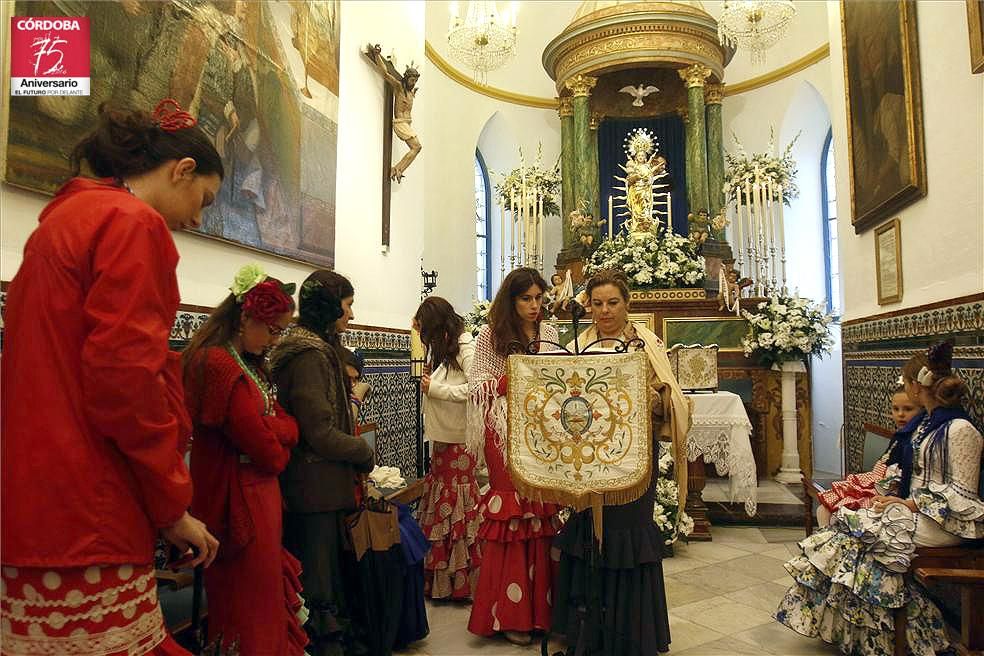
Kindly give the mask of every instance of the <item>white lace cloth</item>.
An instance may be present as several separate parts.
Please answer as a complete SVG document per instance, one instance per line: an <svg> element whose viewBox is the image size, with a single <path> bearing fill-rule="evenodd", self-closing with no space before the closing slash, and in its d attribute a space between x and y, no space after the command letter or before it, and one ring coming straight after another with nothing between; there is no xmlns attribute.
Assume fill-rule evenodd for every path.
<svg viewBox="0 0 984 656"><path fill-rule="evenodd" d="M751 423L739 396L731 392L720 391L715 393L685 394L693 401L692 426L687 436L687 459L692 462L703 456L706 462L714 463L718 475L729 477L731 502L743 501L747 516L754 516L757 511L757 482L756 467L750 443Z"/></svg>

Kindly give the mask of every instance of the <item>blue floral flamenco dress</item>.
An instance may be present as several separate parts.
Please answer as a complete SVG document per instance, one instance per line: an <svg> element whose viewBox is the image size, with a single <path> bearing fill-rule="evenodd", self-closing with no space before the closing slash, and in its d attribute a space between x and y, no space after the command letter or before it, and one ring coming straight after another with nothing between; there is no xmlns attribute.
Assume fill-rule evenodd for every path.
<svg viewBox="0 0 984 656"><path fill-rule="evenodd" d="M916 546L951 546L984 537L984 505L979 492L982 437L962 411L938 408L930 418L923 413L899 433L905 445L903 462L890 465L886 479L877 485L880 493L913 500L917 513L900 503L892 504L880 511L840 509L829 526L798 543L803 553L784 564L795 583L780 602L775 619L802 635L819 638L852 656L884 656L894 653L894 611L906 607L908 652L916 656L932 656L950 646L941 612L908 572Z"/></svg>

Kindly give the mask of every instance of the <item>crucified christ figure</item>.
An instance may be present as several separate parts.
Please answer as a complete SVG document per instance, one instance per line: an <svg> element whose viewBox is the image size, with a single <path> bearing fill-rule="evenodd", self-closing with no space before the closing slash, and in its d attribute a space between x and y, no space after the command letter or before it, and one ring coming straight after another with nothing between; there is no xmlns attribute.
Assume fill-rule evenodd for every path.
<svg viewBox="0 0 984 656"><path fill-rule="evenodd" d="M397 137L404 141L410 149L397 164L391 167L390 177L398 182L402 181L405 171L423 148L412 126L411 116L419 73L412 65L407 67L402 75L397 72L391 60L381 56L381 45L368 45L364 53L382 75L393 91L394 97L392 128Z"/></svg>

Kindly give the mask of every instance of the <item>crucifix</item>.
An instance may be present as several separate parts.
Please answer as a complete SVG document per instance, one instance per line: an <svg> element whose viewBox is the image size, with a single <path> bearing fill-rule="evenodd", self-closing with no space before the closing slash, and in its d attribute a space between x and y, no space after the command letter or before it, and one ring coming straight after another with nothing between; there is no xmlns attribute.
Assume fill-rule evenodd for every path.
<svg viewBox="0 0 984 656"><path fill-rule="evenodd" d="M385 82L383 138L382 203L382 245L388 249L390 242L390 206L391 184L393 180L401 182L407 169L423 148L412 126L411 116L419 73L412 64L406 67L403 74L398 73L391 57L382 57L380 44L368 44L362 53L382 76ZM392 165L393 132L408 145L409 150L396 165Z"/></svg>

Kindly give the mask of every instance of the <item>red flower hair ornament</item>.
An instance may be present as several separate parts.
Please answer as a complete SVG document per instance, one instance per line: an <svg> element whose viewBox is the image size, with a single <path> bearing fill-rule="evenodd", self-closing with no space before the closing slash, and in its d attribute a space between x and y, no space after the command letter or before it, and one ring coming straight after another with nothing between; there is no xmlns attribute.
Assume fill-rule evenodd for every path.
<svg viewBox="0 0 984 656"><path fill-rule="evenodd" d="M197 125L197 119L182 109L180 105L173 98L165 98L159 102L152 113L152 117L156 126L166 132L174 132L179 130L193 127Z"/></svg>
<svg viewBox="0 0 984 656"><path fill-rule="evenodd" d="M256 285L245 294L242 301L242 310L243 314L253 319L267 324L272 323L281 316L293 310L294 305L290 296L277 280L267 280Z"/></svg>
<svg viewBox="0 0 984 656"><path fill-rule="evenodd" d="M266 323L271 323L280 316L294 309L292 296L297 286L293 283L285 284L269 277L262 268L254 264L247 264L237 272L230 289L236 301L242 308L242 312L247 316Z"/></svg>

